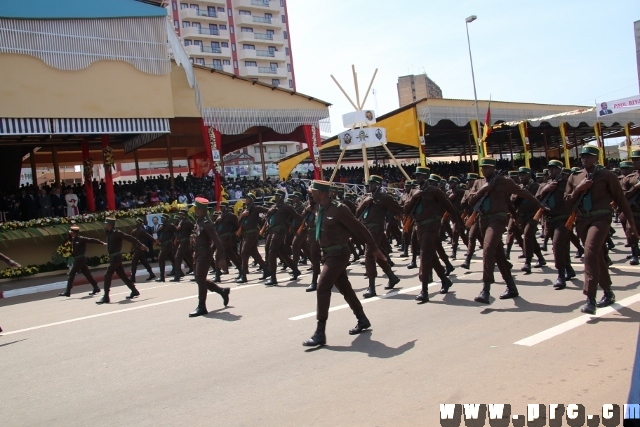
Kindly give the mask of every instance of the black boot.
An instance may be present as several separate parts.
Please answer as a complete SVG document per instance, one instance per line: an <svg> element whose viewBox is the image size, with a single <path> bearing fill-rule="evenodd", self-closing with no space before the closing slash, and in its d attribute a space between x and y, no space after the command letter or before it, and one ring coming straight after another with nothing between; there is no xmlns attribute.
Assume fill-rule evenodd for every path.
<svg viewBox="0 0 640 427"><path fill-rule="evenodd" d="M462 263L460 267L464 269L470 269L470 264L472 256L472 254L467 254L465 261Z"/></svg>
<svg viewBox="0 0 640 427"><path fill-rule="evenodd" d="M92 292L89 293L90 296L96 295L97 294L101 291L97 284L98 283L96 283L92 284L93 287Z"/></svg>
<svg viewBox="0 0 640 427"><path fill-rule="evenodd" d="M318 274L314 273L313 274L312 281L310 285L306 288L306 292L312 292L317 290L317 282Z"/></svg>
<svg viewBox="0 0 640 427"><path fill-rule="evenodd" d="M223 303L226 308L229 304L230 288L226 287L224 288L220 288L220 291L218 292L221 296L223 299Z"/></svg>
<svg viewBox="0 0 640 427"><path fill-rule="evenodd" d="M357 317L358 321L355 327L349 330L349 335L354 335L358 334L371 327L371 324L364 313L362 315L358 316Z"/></svg>
<svg viewBox="0 0 640 427"><path fill-rule="evenodd" d="M58 294L59 296L70 297L71 293L71 286L67 286L65 291Z"/></svg>
<svg viewBox="0 0 640 427"><path fill-rule="evenodd" d="M499 299L509 299L514 298L519 296L519 294L513 278L509 279L506 283L507 288L504 293L500 295Z"/></svg>
<svg viewBox="0 0 640 427"><path fill-rule="evenodd" d="M130 288L131 292L131 294L130 295L125 298L127 299L132 299L138 297L140 294L136 287L132 285Z"/></svg>
<svg viewBox="0 0 640 427"><path fill-rule="evenodd" d="M242 268L238 268L238 275L236 276L234 280L236 281L236 282L242 278L243 272Z"/></svg>
<svg viewBox="0 0 640 427"><path fill-rule="evenodd" d="M105 292L102 298L98 301L95 303L100 305L103 304L110 303L109 292L106 288L105 291Z"/></svg>
<svg viewBox="0 0 640 427"><path fill-rule="evenodd" d="M457 247L453 247L452 249L451 258L452 260L456 260L457 252Z"/></svg>
<svg viewBox="0 0 640 427"><path fill-rule="evenodd" d="M291 274L291 280L297 280L300 275L302 274L298 268L296 267L294 267L294 269Z"/></svg>
<svg viewBox="0 0 640 427"><path fill-rule="evenodd" d="M163 274L161 273L160 277L156 279L156 282L165 282L165 278Z"/></svg>
<svg viewBox="0 0 640 427"><path fill-rule="evenodd" d="M326 337L325 333L326 321L318 321L316 330L313 336L309 339L303 342L303 346L312 347L322 346L326 344Z"/></svg>
<svg viewBox="0 0 640 427"><path fill-rule="evenodd" d="M596 305L599 308L608 306L614 304L616 299L613 291L609 290L610 291L605 291L603 296L600 300Z"/></svg>
<svg viewBox="0 0 640 427"><path fill-rule="evenodd" d="M277 286L278 284L277 279L275 275L273 275L266 283L265 281L265 286Z"/></svg>
<svg viewBox="0 0 640 427"><path fill-rule="evenodd" d="M572 266L570 265L566 267L566 271L565 280L570 280L576 277L576 273Z"/></svg>
<svg viewBox="0 0 640 427"><path fill-rule="evenodd" d="M505 255L507 260L511 259L510 258L510 255L512 247L513 244L511 243L512 244L507 244L507 246L505 250Z"/></svg>
<svg viewBox="0 0 640 427"><path fill-rule="evenodd" d="M526 257L524 253L524 251L522 251L520 255L519 254L518 259L525 259Z"/></svg>
<svg viewBox="0 0 640 427"><path fill-rule="evenodd" d="M566 281L565 277L566 273L564 269L559 269L558 272L558 276L556 280L554 285L554 289L559 290L564 289L566 286Z"/></svg>
<svg viewBox="0 0 640 427"><path fill-rule="evenodd" d="M630 259L629 264L632 265L638 265L640 264L638 254L639 256L639 252L638 245L632 245L631 249L632 251L632 256Z"/></svg>
<svg viewBox="0 0 640 427"><path fill-rule="evenodd" d="M525 274L531 274L531 264L530 260L527 260L521 269L521 271L525 272Z"/></svg>
<svg viewBox="0 0 640 427"><path fill-rule="evenodd" d="M488 304L490 304L490 288L491 284L489 283L483 283L483 288L480 294L475 298L474 297L474 301L481 303Z"/></svg>
<svg viewBox="0 0 640 427"><path fill-rule="evenodd" d="M260 280L264 280L269 278L271 277L271 273L268 267L265 265L263 269L263 274Z"/></svg>
<svg viewBox="0 0 640 427"><path fill-rule="evenodd" d="M180 282L182 276L183 278L184 276L184 275L181 270L178 270L176 273L175 271L174 278L170 280L173 282Z"/></svg>
<svg viewBox="0 0 640 427"><path fill-rule="evenodd" d="M221 274L220 270L216 270L214 279L214 283L220 283L221 281Z"/></svg>
<svg viewBox="0 0 640 427"><path fill-rule="evenodd" d="M407 269L413 269L417 268L416 259L415 255L412 259L411 263L407 265Z"/></svg>
<svg viewBox="0 0 640 427"><path fill-rule="evenodd" d="M187 315L190 317L197 317L202 316L208 314L208 312L206 308L206 306L202 305L199 304L195 310Z"/></svg>
<svg viewBox="0 0 640 427"><path fill-rule="evenodd" d="M441 277L442 286L439 292L440 294L444 294L448 293L449 288L451 287L453 283L452 282L448 277L443 277L442 279Z"/></svg>
<svg viewBox="0 0 640 427"><path fill-rule="evenodd" d="M538 257L538 261L537 262L534 266L536 268L540 268L544 266L546 266L546 261L542 255L541 253Z"/></svg>
<svg viewBox="0 0 640 427"><path fill-rule="evenodd" d="M246 273L241 268L239 277L236 281L236 283L245 283L248 281L246 275Z"/></svg>
<svg viewBox="0 0 640 427"><path fill-rule="evenodd" d="M583 247L579 247L575 256L573 257L576 258L582 258L582 257L584 254L584 249Z"/></svg>
<svg viewBox="0 0 640 427"><path fill-rule="evenodd" d="M151 271L149 271L149 276L146 280L146 281L150 281L156 279L156 275Z"/></svg>
<svg viewBox="0 0 640 427"><path fill-rule="evenodd" d="M448 276L455 270L455 268L451 263L447 261L447 262L445 266L445 276L449 277Z"/></svg>
<svg viewBox="0 0 640 427"><path fill-rule="evenodd" d="M400 280L394 273L390 271L387 275L389 279L389 281L387 285L386 285L384 289L389 290L394 288L400 281Z"/></svg>
<svg viewBox="0 0 640 427"><path fill-rule="evenodd" d="M406 258L408 258L409 257L408 250L406 247L403 252L402 252L400 256Z"/></svg>
<svg viewBox="0 0 640 427"><path fill-rule="evenodd" d="M593 298L587 297L587 301L585 305L581 308L581 312L588 314L592 314L592 315L596 313L596 303L595 298Z"/></svg>
<svg viewBox="0 0 640 427"><path fill-rule="evenodd" d="M369 286L367 290L363 295L365 299L373 297L377 295L376 293L375 286L375 278L369 278Z"/></svg>
<svg viewBox="0 0 640 427"><path fill-rule="evenodd" d="M392 267L396 264L392 261L392 260L390 256L388 256L387 258L387 262L391 268Z"/></svg>
<svg viewBox="0 0 640 427"><path fill-rule="evenodd" d="M193 268L189 268L189 269L186 274L187 275L193 275L194 273Z"/></svg>
<svg viewBox="0 0 640 427"><path fill-rule="evenodd" d="M428 287L428 282L423 282L422 285L422 289L418 296L415 297L415 300L421 302L421 303L425 303L429 302Z"/></svg>

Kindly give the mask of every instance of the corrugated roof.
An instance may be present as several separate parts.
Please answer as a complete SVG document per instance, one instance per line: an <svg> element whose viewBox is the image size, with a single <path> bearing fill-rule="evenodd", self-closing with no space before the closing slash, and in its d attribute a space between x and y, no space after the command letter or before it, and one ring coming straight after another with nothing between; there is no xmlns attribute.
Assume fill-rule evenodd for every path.
<svg viewBox="0 0 640 427"><path fill-rule="evenodd" d="M29 19L33 20L42 19L98 19L121 18L162 17L167 15L166 9L134 0L32 0L24 1L0 1L0 18L13 19Z"/></svg>

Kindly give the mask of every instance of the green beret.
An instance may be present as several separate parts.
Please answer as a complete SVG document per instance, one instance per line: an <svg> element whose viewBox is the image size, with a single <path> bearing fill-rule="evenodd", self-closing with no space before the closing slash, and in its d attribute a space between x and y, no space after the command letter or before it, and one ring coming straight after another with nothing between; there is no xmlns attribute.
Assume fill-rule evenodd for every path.
<svg viewBox="0 0 640 427"><path fill-rule="evenodd" d="M485 157L480 160L480 165L481 167L484 166L496 167L496 159L489 157Z"/></svg>
<svg viewBox="0 0 640 427"><path fill-rule="evenodd" d="M521 174L531 174L531 169L526 167L521 167L518 169L518 173Z"/></svg>
<svg viewBox="0 0 640 427"><path fill-rule="evenodd" d="M545 178L545 175L542 173L536 173L535 176L537 178Z"/></svg>
<svg viewBox="0 0 640 427"><path fill-rule="evenodd" d="M592 146L583 146L581 153L582 154L586 154L590 155L599 156L600 152L599 148Z"/></svg>
<svg viewBox="0 0 640 427"><path fill-rule="evenodd" d="M413 180L406 180L404 184L405 188L410 187L412 187L414 185L415 181Z"/></svg>
<svg viewBox="0 0 640 427"><path fill-rule="evenodd" d="M256 196L254 194L250 193L244 198L246 199L248 198L254 201L256 200Z"/></svg>
<svg viewBox="0 0 640 427"><path fill-rule="evenodd" d="M631 155L632 159L634 157L640 157L640 149L633 149Z"/></svg>
<svg viewBox="0 0 640 427"><path fill-rule="evenodd" d="M578 173L582 170L581 169L577 167L573 167L572 169L571 167L571 172L574 173Z"/></svg>
<svg viewBox="0 0 640 427"><path fill-rule="evenodd" d="M430 174L430 170L428 167L424 167L420 166L416 168L415 174L431 175Z"/></svg>
<svg viewBox="0 0 640 427"><path fill-rule="evenodd" d="M105 220L105 224L110 224L115 225L116 222L116 218L114 217L106 217Z"/></svg>
<svg viewBox="0 0 640 427"><path fill-rule="evenodd" d="M509 177L517 177L518 175L518 171L509 171L508 174Z"/></svg>
<svg viewBox="0 0 640 427"><path fill-rule="evenodd" d="M140 224L144 224L144 222L145 222L143 218L138 218L137 217L136 222Z"/></svg>
<svg viewBox="0 0 640 427"><path fill-rule="evenodd" d="M283 198L286 194L283 190L279 190L279 189L274 192L274 195L279 196L283 196Z"/></svg>
<svg viewBox="0 0 640 427"><path fill-rule="evenodd" d="M204 208L204 209L208 208L209 201L208 200L204 198L199 197L195 199L195 203L194 204L196 208Z"/></svg>
<svg viewBox="0 0 640 427"><path fill-rule="evenodd" d="M329 192L331 189L331 183L327 181L317 180L316 180L312 182L311 188L317 190L321 192Z"/></svg>
<svg viewBox="0 0 640 427"><path fill-rule="evenodd" d="M620 164L620 168L632 168L634 167L633 162L627 161L622 161Z"/></svg>
<svg viewBox="0 0 640 427"><path fill-rule="evenodd" d="M466 179L469 180L474 180L479 179L479 175L475 173L468 173Z"/></svg>
<svg viewBox="0 0 640 427"><path fill-rule="evenodd" d="M431 181L440 182L442 181L442 179L439 175L435 174L431 174L428 179Z"/></svg>
<svg viewBox="0 0 640 427"><path fill-rule="evenodd" d="M302 196L301 192L297 191L296 191L292 193L292 196L300 198L302 198Z"/></svg>
<svg viewBox="0 0 640 427"><path fill-rule="evenodd" d="M371 183L382 184L383 179L381 176L375 175L371 175L369 178L368 183Z"/></svg>
<svg viewBox="0 0 640 427"><path fill-rule="evenodd" d="M452 176L449 178L449 182L453 182L458 183L460 182L459 178L454 176Z"/></svg>
<svg viewBox="0 0 640 427"><path fill-rule="evenodd" d="M562 162L558 160L550 160L548 164L549 167L554 167L563 168L564 166Z"/></svg>
<svg viewBox="0 0 640 427"><path fill-rule="evenodd" d="M563 174L570 174L572 173L571 169L565 168L563 168L562 171Z"/></svg>

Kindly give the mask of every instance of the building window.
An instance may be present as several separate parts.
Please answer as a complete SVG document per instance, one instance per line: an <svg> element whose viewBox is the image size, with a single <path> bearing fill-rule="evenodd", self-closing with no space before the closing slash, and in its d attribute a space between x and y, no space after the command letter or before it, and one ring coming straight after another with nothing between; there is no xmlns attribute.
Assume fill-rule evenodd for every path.
<svg viewBox="0 0 640 427"><path fill-rule="evenodd" d="M230 60L223 60L223 65L228 65L232 64L230 62Z"/></svg>
<svg viewBox="0 0 640 427"><path fill-rule="evenodd" d="M235 52L236 50L236 46L234 42L231 46L232 47L232 51Z"/></svg>
<svg viewBox="0 0 640 427"><path fill-rule="evenodd" d="M227 42L222 42L221 45L221 47L226 48L230 47L229 46L229 43Z"/></svg>
<svg viewBox="0 0 640 427"><path fill-rule="evenodd" d="M220 24L219 27L220 30L227 30L227 26L224 24Z"/></svg>
<svg viewBox="0 0 640 427"><path fill-rule="evenodd" d="M241 27L241 32L248 32L253 33L253 28L247 27Z"/></svg>
<svg viewBox="0 0 640 427"><path fill-rule="evenodd" d="M225 12L225 8L223 7L217 7L217 11L220 12Z"/></svg>
<svg viewBox="0 0 640 427"><path fill-rule="evenodd" d="M175 12L177 9L177 4L174 0L172 3L172 8Z"/></svg>
<svg viewBox="0 0 640 427"><path fill-rule="evenodd" d="M280 6L283 7L284 7L284 0L280 0Z"/></svg>
<svg viewBox="0 0 640 427"><path fill-rule="evenodd" d="M257 65L256 61L245 61L245 66L248 67L257 67Z"/></svg>
<svg viewBox="0 0 640 427"><path fill-rule="evenodd" d="M196 58L196 64L203 65L204 65L205 62L203 58Z"/></svg>
<svg viewBox="0 0 640 427"><path fill-rule="evenodd" d="M183 3L182 2L180 6L182 10L183 9L187 9L189 7L188 4Z"/></svg>
<svg viewBox="0 0 640 427"><path fill-rule="evenodd" d="M287 47L286 46L285 51L286 56L289 56L290 54L289 48Z"/></svg>
<svg viewBox="0 0 640 427"><path fill-rule="evenodd" d="M277 70L278 66L278 64L276 63L270 63L270 69L273 70Z"/></svg>
<svg viewBox="0 0 640 427"><path fill-rule="evenodd" d="M287 146L285 145L281 145L279 146L280 154L284 154L283 155L287 153Z"/></svg>
<svg viewBox="0 0 640 427"><path fill-rule="evenodd" d="M178 20L174 20L174 26L175 28L179 28L179 22Z"/></svg>
<svg viewBox="0 0 640 427"><path fill-rule="evenodd" d="M287 31L283 31L283 35L284 39L288 39L288 36Z"/></svg>
<svg viewBox="0 0 640 427"><path fill-rule="evenodd" d="M272 85L277 86L279 86L280 82L280 80L278 79L272 79Z"/></svg>
<svg viewBox="0 0 640 427"><path fill-rule="evenodd" d="M192 40L188 39L186 39L184 40L185 46L190 46L192 44Z"/></svg>
<svg viewBox="0 0 640 427"><path fill-rule="evenodd" d="M283 15L281 15L282 21L282 23L286 23L286 17L283 13Z"/></svg>
<svg viewBox="0 0 640 427"><path fill-rule="evenodd" d="M245 10L239 10L239 15L242 15L251 16L251 11Z"/></svg>
<svg viewBox="0 0 640 427"><path fill-rule="evenodd" d="M290 78L289 83L289 87L292 88L293 88L293 82Z"/></svg>
<svg viewBox="0 0 640 427"><path fill-rule="evenodd" d="M230 34L234 34L234 27L232 26L229 27Z"/></svg>
<svg viewBox="0 0 640 427"><path fill-rule="evenodd" d="M243 44L243 49L246 50L255 50L255 45L245 44Z"/></svg>
<svg viewBox="0 0 640 427"><path fill-rule="evenodd" d="M238 67L238 62L234 60L233 65L234 65L234 69L237 69Z"/></svg>
<svg viewBox="0 0 640 427"><path fill-rule="evenodd" d="M190 27L191 25L192 24L188 21L183 21L183 28Z"/></svg>
<svg viewBox="0 0 640 427"><path fill-rule="evenodd" d="M196 4L192 4L191 3L190 8L196 10L194 11L199 12L199 6Z"/></svg>
<svg viewBox="0 0 640 427"><path fill-rule="evenodd" d="M261 146L257 145L255 146L254 147L254 154L259 154L260 152L260 147Z"/></svg>
<svg viewBox="0 0 640 427"><path fill-rule="evenodd" d="M291 72L291 64L287 64L287 72Z"/></svg>

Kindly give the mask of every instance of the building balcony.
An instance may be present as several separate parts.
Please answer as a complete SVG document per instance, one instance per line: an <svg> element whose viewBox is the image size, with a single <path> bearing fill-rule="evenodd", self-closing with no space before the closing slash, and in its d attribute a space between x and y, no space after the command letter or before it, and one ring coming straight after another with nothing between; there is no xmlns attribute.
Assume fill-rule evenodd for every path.
<svg viewBox="0 0 640 427"><path fill-rule="evenodd" d="M224 13L211 12L205 9L199 10L192 8L185 8L180 10L180 16L181 20L206 22L209 23L227 23L227 15Z"/></svg>
<svg viewBox="0 0 640 427"><path fill-rule="evenodd" d="M271 12L280 11L280 2L276 0L268 1L270 0L237 0L234 4L234 8L237 9L255 10Z"/></svg>
<svg viewBox="0 0 640 427"><path fill-rule="evenodd" d="M246 60L266 61L273 62L284 62L286 61L284 52L278 51L273 52L268 50L263 50L243 49L241 48L237 50L239 60Z"/></svg>
<svg viewBox="0 0 640 427"><path fill-rule="evenodd" d="M210 46L193 45L185 46L186 51L190 57L200 56L201 57L207 56L231 58L231 52L230 48L214 48Z"/></svg>
<svg viewBox="0 0 640 427"><path fill-rule="evenodd" d="M205 28L198 28L193 26L191 27L183 27L181 30L181 34L182 38L196 39L203 40L215 40L230 41L228 30L212 30Z"/></svg>
<svg viewBox="0 0 640 427"><path fill-rule="evenodd" d="M223 71L228 73L233 74L234 72L232 65L224 65L216 64L212 62L206 62L205 60L204 66L215 69L216 70Z"/></svg>
<svg viewBox="0 0 640 427"><path fill-rule="evenodd" d="M255 77L265 79L271 78L274 79L287 79L287 73L286 68L273 68L266 66L248 66L240 65L240 74L247 77Z"/></svg>
<svg viewBox="0 0 640 427"><path fill-rule="evenodd" d="M284 40L282 35L277 34L273 34L253 32L236 32L236 38L239 43L244 43L253 44L260 43L258 44L277 45L284 45Z"/></svg>
<svg viewBox="0 0 640 427"><path fill-rule="evenodd" d="M281 19L277 16L270 18L262 16L257 16L237 15L234 19L236 26L248 26L254 28L259 28L280 29L282 25Z"/></svg>

